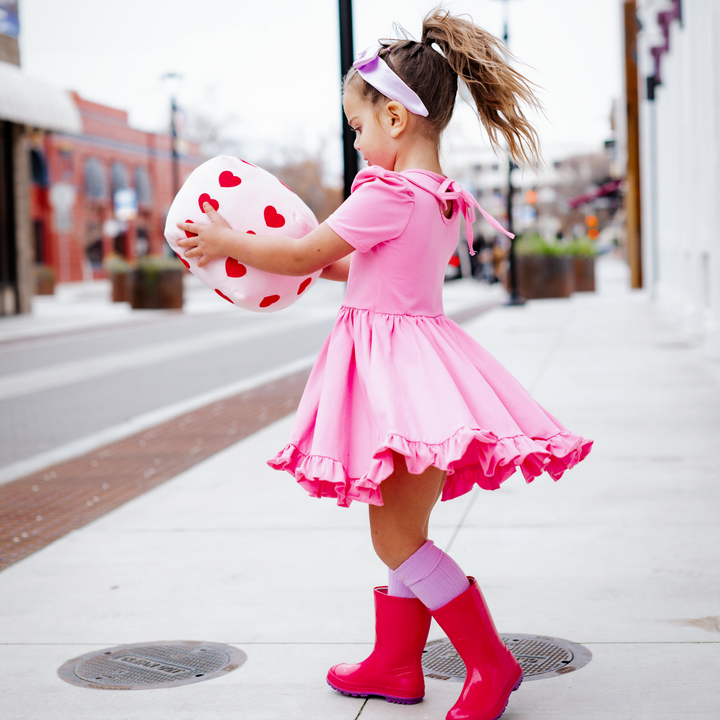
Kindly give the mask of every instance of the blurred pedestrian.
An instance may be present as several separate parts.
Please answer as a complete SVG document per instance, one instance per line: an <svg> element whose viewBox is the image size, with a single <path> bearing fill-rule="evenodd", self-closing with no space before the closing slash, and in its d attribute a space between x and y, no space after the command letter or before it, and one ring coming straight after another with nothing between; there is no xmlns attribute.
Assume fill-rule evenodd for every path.
<svg viewBox="0 0 720 720"><path fill-rule="evenodd" d="M387 41L360 56L344 80L344 110L356 136L355 146L370 164L355 179L352 196L320 226L301 239L234 232L209 205L205 206L211 225L179 224L181 229L198 234L181 242L187 257L200 257L200 263L227 256L271 273L306 276L322 268L324 277L348 282L344 305L312 372L297 413L289 444L270 461L271 466L289 471L312 496L335 498L342 507L355 500L368 504L372 540L376 553L388 568L388 587L375 588L376 646L363 663L335 665L327 678L334 689L352 696L378 695L397 703L420 703L425 691L420 661L432 615L446 632L468 668L460 698L447 715L450 720L497 720L522 678L522 669L499 637L477 583L428 538L428 520L435 503L468 493L475 485L494 490L519 467L528 482L546 470L555 480L589 453L591 442L569 431L539 406L502 366L442 313L443 271L456 245L461 215L471 244L475 198L443 173L439 161L440 135L451 119L460 77L471 92L481 121L496 148L501 135L516 161L535 162L537 155L536 133L519 108L537 105L530 83L508 64L506 50L497 39L469 21L437 9L425 16L421 40ZM480 210L494 228L506 233L495 220Z"/></svg>
<svg viewBox="0 0 720 720"><path fill-rule="evenodd" d="M499 282L505 283L507 277L509 266L509 243L504 242L504 238L496 236L493 241L492 246L492 261L494 274Z"/></svg>

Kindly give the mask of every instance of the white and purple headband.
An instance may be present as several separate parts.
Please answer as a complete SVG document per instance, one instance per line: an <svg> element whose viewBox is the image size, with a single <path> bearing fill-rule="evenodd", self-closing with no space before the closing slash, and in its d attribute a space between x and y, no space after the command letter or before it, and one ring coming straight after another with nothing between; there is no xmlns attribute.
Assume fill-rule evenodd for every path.
<svg viewBox="0 0 720 720"><path fill-rule="evenodd" d="M378 56L382 47L376 48L369 48L359 54L354 62L353 66L364 80L385 96L402 104L409 112L426 118L429 112L417 94Z"/></svg>

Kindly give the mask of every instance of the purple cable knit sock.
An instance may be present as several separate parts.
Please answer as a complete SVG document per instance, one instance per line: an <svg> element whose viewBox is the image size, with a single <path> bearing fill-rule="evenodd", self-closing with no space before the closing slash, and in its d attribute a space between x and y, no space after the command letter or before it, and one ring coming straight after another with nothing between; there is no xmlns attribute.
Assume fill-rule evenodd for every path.
<svg viewBox="0 0 720 720"><path fill-rule="evenodd" d="M397 578L394 572L388 568L388 595L403 598L414 598L416 597L412 591L401 581Z"/></svg>
<svg viewBox="0 0 720 720"><path fill-rule="evenodd" d="M431 541L427 542L402 564L392 572L429 610L437 610L445 605L468 589L470 585L466 575L457 564Z"/></svg>

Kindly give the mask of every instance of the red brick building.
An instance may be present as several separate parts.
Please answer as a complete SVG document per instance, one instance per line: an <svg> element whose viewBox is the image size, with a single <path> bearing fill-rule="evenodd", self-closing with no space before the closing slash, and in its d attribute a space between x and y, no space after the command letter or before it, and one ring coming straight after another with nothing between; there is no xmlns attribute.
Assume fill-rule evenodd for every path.
<svg viewBox="0 0 720 720"><path fill-rule="evenodd" d="M32 182L31 187L31 214L34 236L36 264L52 266L58 281L75 281L104 276L103 261L113 254L131 260L145 254L165 254L167 248L163 235L166 214L174 196L172 138L131 128L125 111L90 102L72 93L82 121L82 134L36 133L30 137ZM198 145L181 141L179 149L179 178L180 184L201 161Z"/></svg>

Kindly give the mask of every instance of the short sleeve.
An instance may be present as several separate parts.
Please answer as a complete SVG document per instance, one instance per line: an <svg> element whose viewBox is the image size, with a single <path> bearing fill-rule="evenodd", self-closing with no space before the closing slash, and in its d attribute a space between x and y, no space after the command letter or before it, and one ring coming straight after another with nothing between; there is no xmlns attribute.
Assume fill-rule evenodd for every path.
<svg viewBox="0 0 720 720"><path fill-rule="evenodd" d="M351 195L326 221L327 225L345 241L360 252L367 252L377 244L395 239L401 235L410 220L414 206L414 193L408 182L396 173L377 167L370 167L359 172L354 182Z"/></svg>

